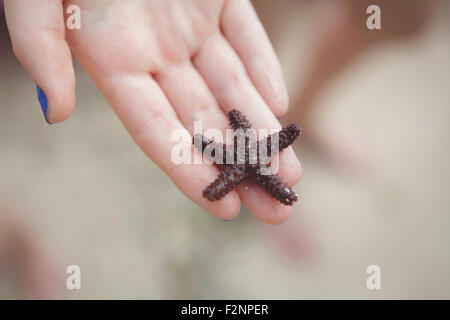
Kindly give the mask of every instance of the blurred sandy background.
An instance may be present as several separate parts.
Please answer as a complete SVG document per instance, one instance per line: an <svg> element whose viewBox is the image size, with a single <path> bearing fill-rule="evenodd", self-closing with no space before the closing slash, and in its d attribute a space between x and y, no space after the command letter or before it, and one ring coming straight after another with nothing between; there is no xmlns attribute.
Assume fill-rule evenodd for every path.
<svg viewBox="0 0 450 320"><path fill-rule="evenodd" d="M214 218L184 197L169 180L134 144L98 90L80 66L76 64L77 104L75 112L66 123L50 126L45 123L37 100L33 82L13 56L5 41L1 42L0 77L0 206L9 208L34 233L34 239L54 257L58 282L47 284L59 288L67 299L94 298L206 299L251 298L450 298L450 197L450 142L450 10L441 10L431 24L418 36L405 41L385 43L357 60L326 88L316 102L315 123L332 144L342 128L364 141L369 151L367 169L359 171L334 165L300 142L295 148L304 168L303 178L295 188L301 196L289 220L280 226L265 226L244 208L235 220L226 222ZM287 26L271 31L292 95L300 83L312 36L311 2L298 2L291 11ZM23 297L10 269L0 267L0 298ZM65 268L72 264L80 265L82 273L82 290L65 290ZM366 268L372 264L380 265L382 289L370 291L366 287Z"/></svg>

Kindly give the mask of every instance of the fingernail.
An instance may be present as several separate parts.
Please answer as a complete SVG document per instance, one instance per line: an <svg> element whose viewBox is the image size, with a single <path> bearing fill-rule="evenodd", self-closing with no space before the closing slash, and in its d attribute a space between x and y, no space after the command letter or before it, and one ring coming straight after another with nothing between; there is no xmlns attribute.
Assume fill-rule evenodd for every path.
<svg viewBox="0 0 450 320"><path fill-rule="evenodd" d="M47 123L51 124L48 120L47 118L48 102L47 98L45 94L39 86L36 86L37 90L38 99L46 121L47 121Z"/></svg>

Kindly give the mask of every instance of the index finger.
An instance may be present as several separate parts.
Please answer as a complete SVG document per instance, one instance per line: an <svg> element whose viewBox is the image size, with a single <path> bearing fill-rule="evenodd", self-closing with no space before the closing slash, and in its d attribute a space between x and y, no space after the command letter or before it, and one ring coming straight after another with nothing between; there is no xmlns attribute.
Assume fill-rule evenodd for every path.
<svg viewBox="0 0 450 320"><path fill-rule="evenodd" d="M123 74L106 77L100 81L100 87L106 97L132 137L146 155L156 163L171 179L180 190L193 201L206 210L218 217L227 220L234 218L240 210L240 201L236 192L230 193L220 201L211 202L202 197L202 189L219 174L218 168L205 164L183 163L177 164L173 162L171 156L172 150L176 142L172 142L172 133L177 130L190 137L180 143L190 144L184 147L194 153L190 133L184 128L162 90L149 74L143 73L141 74Z"/></svg>

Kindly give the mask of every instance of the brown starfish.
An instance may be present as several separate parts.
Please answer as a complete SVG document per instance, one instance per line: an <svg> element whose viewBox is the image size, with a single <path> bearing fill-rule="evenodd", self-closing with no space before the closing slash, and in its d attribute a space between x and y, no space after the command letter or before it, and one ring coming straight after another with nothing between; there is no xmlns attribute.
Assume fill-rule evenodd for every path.
<svg viewBox="0 0 450 320"><path fill-rule="evenodd" d="M286 185L280 177L270 171L270 157L283 150L293 143L301 135L301 130L297 123L293 123L284 128L279 132L271 135L258 142L254 141L254 136L251 132L251 125L243 114L237 110L233 110L228 113L229 121L234 133L234 144L231 146L224 144L220 144L211 140L200 134L196 134L193 138L193 143L196 148L211 159L223 169L215 181L214 181L204 189L203 196L211 201L219 200L244 180L249 179L264 189L281 203L287 205L291 205L298 199L298 195L290 188Z"/></svg>

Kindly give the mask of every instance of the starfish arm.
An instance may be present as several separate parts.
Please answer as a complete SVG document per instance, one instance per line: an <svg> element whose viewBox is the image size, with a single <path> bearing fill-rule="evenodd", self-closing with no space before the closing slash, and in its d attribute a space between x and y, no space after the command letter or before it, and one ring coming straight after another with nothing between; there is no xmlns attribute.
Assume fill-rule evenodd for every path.
<svg viewBox="0 0 450 320"><path fill-rule="evenodd" d="M192 142L195 148L199 151L203 153L204 149L209 145L213 143L216 144L218 144L217 143L210 139L209 139L201 134L195 134Z"/></svg>
<svg viewBox="0 0 450 320"><path fill-rule="evenodd" d="M245 116L239 111L235 109L232 109L228 114L229 123L233 130L243 129L245 131L251 128L251 126L249 122Z"/></svg>
<svg viewBox="0 0 450 320"><path fill-rule="evenodd" d="M225 167L218 177L211 184L207 186L203 192L203 196L210 201L220 200L223 197L244 180L247 176L247 171L244 165L234 165Z"/></svg>
<svg viewBox="0 0 450 320"><path fill-rule="evenodd" d="M217 160L217 157L215 157L215 152L219 152L218 159L222 158L222 163L220 164L225 164L227 163L226 158L227 153L234 154L234 150L230 147L226 146L228 145L218 143L200 134L196 134L193 138L193 144L195 148L204 154L206 147L211 146L214 150L208 155L212 156L211 160Z"/></svg>
<svg viewBox="0 0 450 320"><path fill-rule="evenodd" d="M280 152L290 146L295 140L299 138L301 134L301 130L300 126L296 123L291 123L280 131L279 134L279 150Z"/></svg>
<svg viewBox="0 0 450 320"><path fill-rule="evenodd" d="M265 144L267 147L267 156L270 157L282 151L291 145L294 141L300 137L301 133L301 129L299 125L295 123L291 123L280 131L269 136L263 139L258 143L258 147ZM278 149L272 150L272 141L276 138L278 134Z"/></svg>
<svg viewBox="0 0 450 320"><path fill-rule="evenodd" d="M273 198L277 199L280 203L291 206L298 199L298 195L289 187L286 184L280 177L274 174L272 175L261 175L260 169L257 169L255 173L251 176L251 180L253 181L269 193Z"/></svg>

